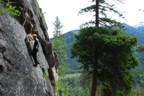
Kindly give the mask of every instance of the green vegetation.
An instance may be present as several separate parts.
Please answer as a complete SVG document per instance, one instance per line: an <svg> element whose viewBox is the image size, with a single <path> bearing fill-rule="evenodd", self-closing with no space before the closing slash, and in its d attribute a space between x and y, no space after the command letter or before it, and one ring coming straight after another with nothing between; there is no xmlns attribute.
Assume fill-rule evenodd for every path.
<svg viewBox="0 0 144 96"><path fill-rule="evenodd" d="M134 47L136 46L137 42L137 38L133 37L131 37L120 30L123 28L120 25L120 23L107 17L105 12L104 11L109 9L110 10L118 14L119 14L118 11L114 10L113 7L115 5L111 5L105 2L105 0L92 0L96 2L94 3L96 4L81 10L85 12L92 11L90 12L95 12L95 21L85 23L89 25L87 26L82 28L79 35L76 35L76 41L73 46L72 49L72 53L74 57L78 57L78 62L81 62L84 70L88 71L87 72L92 74L92 83L91 96L95 96L98 92L99 86L103 86L101 88L101 94L103 94L103 96L129 96L131 95L132 85L134 81L133 77L133 73L132 69L138 64L138 62L134 54ZM99 15L99 11L100 12L102 11L101 15ZM104 18L99 16L104 15ZM99 25L103 26L104 27L99 27ZM94 23L91 25L90 27L90 23ZM105 10L101 9L105 8ZM95 24L95 26L92 25Z"/></svg>
<svg viewBox="0 0 144 96"><path fill-rule="evenodd" d="M71 88L70 86L69 88L69 84L66 82L59 81L57 82L56 83L56 91L55 96L72 96L70 92Z"/></svg>
<svg viewBox="0 0 144 96"><path fill-rule="evenodd" d="M57 93L54 95L59 96L89 96L87 95L83 95L85 94L84 90L81 86L80 84L82 84L78 81L80 80L80 75L82 74L78 73L75 73L78 71L72 72L75 74L65 74L70 72L65 72L67 71L66 68L65 59L66 61L66 56L65 51L67 47L66 47L63 35L61 35L61 28L64 26L62 26L60 21L58 17L56 17L56 21L54 23L55 27L54 32L54 38L52 40L52 46L54 50L58 54L58 58L60 63L59 73L60 72L59 76L59 80L60 81L56 82L55 92Z"/></svg>
<svg viewBox="0 0 144 96"><path fill-rule="evenodd" d="M16 6L12 5L12 3L8 0L6 3L2 0L0 0L0 5L5 4L6 6L6 8L0 9L0 14L9 14L15 16L20 16L21 14L22 13L18 10L19 8ZM20 8L21 11L23 9L21 8Z"/></svg>
<svg viewBox="0 0 144 96"><path fill-rule="evenodd" d="M43 78L46 78L47 75L46 72L44 68L42 68Z"/></svg>
<svg viewBox="0 0 144 96"><path fill-rule="evenodd" d="M143 83L144 77L141 75L144 71L144 53L139 51L140 52L136 52L136 57L140 58L138 59L140 63L140 64L134 68L133 73L135 74L134 79L135 81L132 87L132 93L133 95L131 96L143 96L144 92L143 89L144 91L144 81ZM79 83L76 82L75 84L77 85L75 88L75 90L79 91L79 95L77 96L90 96L91 83L91 75L87 74L89 75L80 76L78 79ZM124 24L125 28L124 31L127 31L125 32L131 35L129 36L137 36L138 38L138 45L140 45L144 44L144 35L143 30L144 32L144 27L142 26L137 28L137 27L130 26L126 24ZM68 61L71 61L65 64L72 70L68 70L67 73L72 73L70 74L66 74L65 77L60 77L59 79L63 78L66 79L71 80L66 77L69 77L72 79L74 78L71 78L72 77L79 72L78 74L82 73L83 75L83 72L81 71L77 71L78 67L79 66L83 64L78 64L76 60L72 60L74 61L71 60L74 59L67 56L72 56L70 55L66 56L68 57ZM65 34L64 35L66 43L68 47L67 49L66 47L67 52L71 49L72 45L75 41L75 37L74 36L75 34L79 34L79 31L77 30L74 30L70 31ZM102 93L103 86L101 85L99 85L97 89L97 94L100 96L102 96L103 91ZM83 93L79 90L82 89L83 89ZM82 94L86 93L85 94L87 95L80 95ZM79 86L79 89L76 87ZM86 80L89 78L90 80ZM67 53L68 54L71 52ZM71 82L70 85L71 87ZM68 82L67 80L66 82ZM73 83L72 85L74 85ZM85 87L84 85L85 83ZM74 90L73 91L74 93Z"/></svg>
<svg viewBox="0 0 144 96"><path fill-rule="evenodd" d="M55 21L54 24L55 28L54 29L54 33L53 31L54 35L54 38L52 40L52 47L57 54L58 55L58 59L60 64L58 65L60 65L58 69L59 69L59 76L63 76L65 73L65 69L64 71L65 67L65 62L64 62L66 58L66 55L64 50L66 47L65 43L64 42L64 38L61 33L61 30L63 26L61 23L61 22L58 16L57 16ZM69 86L70 85L66 82L64 82L60 79L57 83L56 81L55 94L55 96L70 96L72 95L68 95L71 89Z"/></svg>
<svg viewBox="0 0 144 96"><path fill-rule="evenodd" d="M56 88L56 96L89 96L89 86L88 88L87 83L85 83L87 80L80 79L82 78L80 75L80 74L75 73L77 74L72 75L74 74L66 74L66 76L64 76L60 77L59 81L56 83L57 87Z"/></svg>
<svg viewBox="0 0 144 96"><path fill-rule="evenodd" d="M61 79L71 79L80 77L81 73L75 73L71 74L66 74L66 75L59 78L59 79L63 78Z"/></svg>
<svg viewBox="0 0 144 96"><path fill-rule="evenodd" d="M80 31L76 30L72 30L74 31L67 32L66 34L63 34L65 38L64 37L65 44L66 42L67 48L65 50L67 57L65 63L67 64L65 65L67 68L66 74L67 72L67 74L72 73L76 73L81 71L80 66L80 65L78 62L77 63L75 58L71 58L72 56L71 51L72 45L75 41L75 35L74 37L75 33L74 35L75 31L77 33Z"/></svg>
<svg viewBox="0 0 144 96"><path fill-rule="evenodd" d="M138 46L137 49L137 57L139 57L139 59L140 65L136 68L135 69L135 79L136 77L135 81L135 85L133 86L133 90L134 96L143 96L144 94L144 61L143 63L144 59L144 46L142 42L139 42L142 44Z"/></svg>
<svg viewBox="0 0 144 96"><path fill-rule="evenodd" d="M94 13L93 15L95 16L95 20L90 20L92 21L86 22L87 23L81 25L82 29L83 27L96 26L98 27L100 25L105 27L109 27L108 28L112 26L115 27L121 27L121 26L120 22L118 22L115 20L107 16L107 11L114 13L123 18L124 18L123 15L116 10L116 6L115 8L113 4L106 3L108 2L105 2L109 0L92 0L93 4L94 5L91 5L85 8L81 9L79 13L81 14L85 12L87 13L89 12Z"/></svg>
<svg viewBox="0 0 144 96"><path fill-rule="evenodd" d="M142 86L138 85L133 88L133 93L134 95L132 96L144 96L144 88Z"/></svg>
<svg viewBox="0 0 144 96"><path fill-rule="evenodd" d="M72 69L62 76L60 76L57 86L57 90L56 91L57 95L55 96L96 96L96 94L99 96L143 96L144 94L144 85L143 66L140 66L136 67L138 64L138 60L134 57L137 56L138 58L137 52L135 55L135 49L140 53L143 49L143 45L139 47L140 49L136 49L137 41L137 37L132 37L131 33L134 34L133 32L130 32L130 36L124 32L120 23L107 17L106 15L102 17L103 13L106 10L101 10L102 7L104 9L109 8L113 11L119 14L119 16L123 16L117 12L119 11L114 10L112 5L104 2L107 0L100 0L98 4L100 5L99 10L97 13L96 10L91 8L95 8L96 4L93 5L89 7L82 9L81 13L86 11L87 13L90 9L90 11L98 14L95 21L91 21L86 23L81 27L80 34L76 36L76 42L73 46L72 51L74 57L78 57L78 59L79 63L73 63L71 59L67 60L72 64L68 67L72 67ZM76 67L77 64L81 65L83 69L84 73ZM70 49L72 45L71 44L68 48ZM96 69L97 74L94 74L94 73ZM94 80L94 77L97 77L96 80ZM92 0L98 2L99 0ZM71 53L69 52L69 56L71 56ZM94 81L97 81L96 84ZM141 64L143 64L142 61ZM134 77L135 74L135 79ZM90 89L92 88L93 90Z"/></svg>
<svg viewBox="0 0 144 96"><path fill-rule="evenodd" d="M90 27L88 28L82 29L79 35L76 36L76 42L73 46L72 52L73 54L73 56L79 56L78 61L82 63L83 65L84 70L86 70L91 73L93 73L93 79L98 83L92 84L98 87L100 83L104 87L103 91L106 91L105 94L109 94L109 96L114 96L120 94L123 96L127 96L131 89L133 80L132 71L131 69L135 67L138 63L137 60L134 55L134 50L131 50L136 43L136 38L133 38L123 33L118 30L110 30L103 28Z"/></svg>
<svg viewBox="0 0 144 96"><path fill-rule="evenodd" d="M58 58L60 65L59 63L60 67L59 65L59 71L60 75L64 74L64 67L65 63L64 65L65 62L64 62L66 58L66 54L64 50L65 50L66 46L64 41L64 37L62 35L61 30L63 26L61 23L61 21L60 21L58 16L57 16L55 21L54 24L55 27L54 30L53 34L54 32L54 37L52 41L52 47L54 50L54 52L55 50L58 56Z"/></svg>

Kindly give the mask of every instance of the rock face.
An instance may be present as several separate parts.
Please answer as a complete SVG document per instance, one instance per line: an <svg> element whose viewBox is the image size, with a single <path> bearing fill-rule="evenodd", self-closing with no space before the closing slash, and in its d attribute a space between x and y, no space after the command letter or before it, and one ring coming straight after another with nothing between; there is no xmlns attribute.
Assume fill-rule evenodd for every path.
<svg viewBox="0 0 144 96"><path fill-rule="evenodd" d="M50 81L54 80L58 80L54 78L58 75L57 74L56 67L55 67L58 62L56 56L52 54L54 53L52 50L51 44L49 41L47 30L48 29L46 24L41 10L38 6L38 3L34 0L12 0L17 7L20 7L24 9L20 11L22 12L21 16L17 17L7 14L0 14L0 96L54 96L54 90L52 85ZM33 67L33 59L30 53L30 47L33 41L29 41L27 37L32 33L36 33L38 36L39 41L40 39L40 48L38 54L38 59L41 65L37 67Z"/></svg>

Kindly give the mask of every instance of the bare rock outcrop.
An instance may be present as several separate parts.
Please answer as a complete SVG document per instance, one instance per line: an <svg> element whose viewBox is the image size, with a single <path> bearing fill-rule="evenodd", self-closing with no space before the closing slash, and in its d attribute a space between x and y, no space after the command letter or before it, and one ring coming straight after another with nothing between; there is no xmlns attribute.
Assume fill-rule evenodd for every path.
<svg viewBox="0 0 144 96"><path fill-rule="evenodd" d="M57 73L56 68L58 61L56 61L56 55L53 55L52 47L50 42L49 41L49 37L47 31L48 28L44 19L42 12L37 3L36 0L12 0L12 1L14 5L15 6L23 8L23 10L21 10L21 16L17 17L7 14L0 14L0 96L54 96L54 91L53 87L51 83L51 80L56 80ZM37 68L33 67L33 59L30 53L31 51L31 47L33 42L29 39L29 35L33 33L37 34L40 41L40 49L38 53L38 59L40 63L40 66L36 67ZM49 72L49 70L52 70L52 72ZM55 78L50 78L52 77L50 76L54 77Z"/></svg>

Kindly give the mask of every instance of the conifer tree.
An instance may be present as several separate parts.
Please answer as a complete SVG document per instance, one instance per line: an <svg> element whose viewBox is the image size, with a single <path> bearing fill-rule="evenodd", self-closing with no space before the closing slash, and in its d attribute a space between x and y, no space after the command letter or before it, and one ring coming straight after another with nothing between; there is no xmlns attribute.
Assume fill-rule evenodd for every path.
<svg viewBox="0 0 144 96"><path fill-rule="evenodd" d="M72 51L73 57L78 57L78 61L82 63L83 68L92 74L92 85L91 96L95 96L99 94L95 93L97 92L97 88L100 84L101 85L103 86L102 90L103 94L103 96L129 96L129 95L131 91L132 83L133 79L132 70L138 63L137 60L134 55L134 47L137 43L137 38L133 37L131 37L127 34L123 32L121 32L120 27L121 29L120 23L115 20L108 18L105 12L106 10L110 10L116 13L121 16L123 15L114 9L114 5L111 5L105 2L106 0L93 0L93 2L95 1L95 4L81 10L80 13L84 12L88 12L90 11L95 13L95 20L87 23L84 25L90 24L92 25L84 27L80 30L80 34L76 36L76 41L72 47Z"/></svg>
<svg viewBox="0 0 144 96"><path fill-rule="evenodd" d="M53 34L54 32L53 36L54 34L54 37L58 37L62 35L61 32L62 27L63 29L63 25L62 25L60 20L58 16L57 15L54 23L53 23L55 27L54 30Z"/></svg>
<svg viewBox="0 0 144 96"><path fill-rule="evenodd" d="M53 33L54 37L52 42L52 46L54 50L55 50L58 55L60 66L59 71L60 69L60 73L63 73L64 71L64 62L66 58L66 54L64 50L66 47L66 45L64 41L64 37L62 35L62 30L61 32L63 25L62 26L61 22L58 16L57 16L54 23L55 28L54 29L54 33L53 31L54 35Z"/></svg>

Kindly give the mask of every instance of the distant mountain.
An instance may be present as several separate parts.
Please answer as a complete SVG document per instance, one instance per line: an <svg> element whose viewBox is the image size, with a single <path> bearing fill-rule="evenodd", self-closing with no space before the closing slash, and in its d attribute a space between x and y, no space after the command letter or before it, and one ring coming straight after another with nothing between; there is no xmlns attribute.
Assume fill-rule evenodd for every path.
<svg viewBox="0 0 144 96"><path fill-rule="evenodd" d="M137 36L138 38L138 43L139 45L144 44L144 25L140 26L130 26L126 24L122 24L126 27L124 27L124 31L128 33L132 36Z"/></svg>
<svg viewBox="0 0 144 96"><path fill-rule="evenodd" d="M65 39L65 43L67 44L67 49L65 50L67 55L66 66L67 66L69 71L67 72L73 73L74 72L78 72L79 70L80 65L79 67L80 64L76 61L76 59L70 57L72 57L71 52L72 45L74 44L75 40L75 35L78 34L79 34L79 30L73 30L71 31L70 31L64 34L63 35Z"/></svg>
<svg viewBox="0 0 144 96"><path fill-rule="evenodd" d="M132 36L137 36L138 40L138 43L139 45L144 44L144 23L141 27L140 25L138 26L139 25L135 26L131 26L124 23L123 25L125 26L124 29L124 31L128 33ZM71 46L75 41L75 36L73 36L79 33L79 30L73 30L71 31L70 31L64 34L66 41L66 43L69 45L67 46Z"/></svg>
<svg viewBox="0 0 144 96"><path fill-rule="evenodd" d="M75 41L75 35L79 33L79 30L74 30L70 31L62 35L65 37L65 43L68 44L68 48L70 48Z"/></svg>

